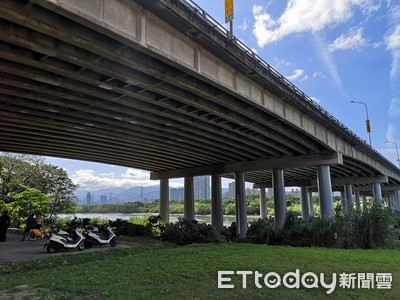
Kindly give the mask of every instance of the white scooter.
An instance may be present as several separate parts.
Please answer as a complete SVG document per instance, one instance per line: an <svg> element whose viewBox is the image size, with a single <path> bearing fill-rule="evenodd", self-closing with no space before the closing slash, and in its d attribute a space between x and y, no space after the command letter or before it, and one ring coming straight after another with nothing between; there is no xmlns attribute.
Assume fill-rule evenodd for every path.
<svg viewBox="0 0 400 300"><path fill-rule="evenodd" d="M49 239L48 243L45 244L44 248L46 248L48 253L54 253L59 250L66 249L72 249L76 248L81 251L85 248L85 238L80 232L77 227L81 221L79 219L75 218L71 223L67 231L59 230L58 232L54 232Z"/></svg>
<svg viewBox="0 0 400 300"><path fill-rule="evenodd" d="M108 223L98 228L100 229L96 230L90 230L86 229L83 233L85 237L85 247L89 248L92 246L100 246L109 244L111 247L115 247L117 245L116 236L109 226L109 223Z"/></svg>

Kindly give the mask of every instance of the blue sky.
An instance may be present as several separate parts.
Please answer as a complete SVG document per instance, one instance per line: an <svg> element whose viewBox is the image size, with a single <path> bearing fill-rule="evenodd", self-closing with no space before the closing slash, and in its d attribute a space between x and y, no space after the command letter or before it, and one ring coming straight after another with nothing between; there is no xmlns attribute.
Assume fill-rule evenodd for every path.
<svg viewBox="0 0 400 300"><path fill-rule="evenodd" d="M369 141L365 126L366 115L364 105L350 103L351 100L367 103L371 125L372 146L397 165L397 157L395 145L386 143L387 139L400 144L400 52L400 1L392 0L258 0L235 0L234 35L335 117L362 138ZM73 180L83 188L95 189L116 186L129 187L135 185L150 185L148 172L87 162L48 158L47 162L57 165L66 169ZM220 23L224 23L224 0L193 0ZM172 180L171 186L182 185L182 180ZM223 183L225 187L230 180Z"/></svg>

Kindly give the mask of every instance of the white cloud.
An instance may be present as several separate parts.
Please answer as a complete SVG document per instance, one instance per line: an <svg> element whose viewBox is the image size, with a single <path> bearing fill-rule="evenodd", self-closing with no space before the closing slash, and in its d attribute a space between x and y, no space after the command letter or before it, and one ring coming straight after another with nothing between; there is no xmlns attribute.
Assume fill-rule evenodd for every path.
<svg viewBox="0 0 400 300"><path fill-rule="evenodd" d="M128 188L136 186L152 186L159 185L159 180L150 180L150 172L136 169L128 168L125 173L122 173L120 178L116 178L114 172L108 173L108 177L106 173L96 174L95 170L87 169L81 169L74 172L70 177L75 184L79 184L79 189L96 190L106 188L120 187L124 188ZM183 183L179 180L170 180L169 187L182 187Z"/></svg>
<svg viewBox="0 0 400 300"><path fill-rule="evenodd" d="M397 26L394 30L390 35L386 36L385 40L387 49L391 51L392 55L392 60L390 76L393 81L399 75L400 71L400 25L397 25Z"/></svg>
<svg viewBox="0 0 400 300"><path fill-rule="evenodd" d="M114 172L111 172L107 173L103 173L99 174L99 176L104 177L111 177L111 178L115 177L115 173Z"/></svg>
<svg viewBox="0 0 400 300"><path fill-rule="evenodd" d="M387 130L386 133L386 140L389 141L393 141L395 140L396 132L396 126L393 124L388 124Z"/></svg>
<svg viewBox="0 0 400 300"><path fill-rule="evenodd" d="M337 88L342 95L344 95L342 81L337 70L337 67L333 57L332 53L327 50L327 45L324 39L322 34L321 34L316 33L313 37L313 45L316 50L317 55L318 55L327 68Z"/></svg>
<svg viewBox="0 0 400 300"><path fill-rule="evenodd" d="M72 181L76 184L79 184L79 188L83 189L94 190L105 188L118 187L122 187L127 188L135 186L151 186L158 185L159 181L154 180L150 180L148 175L146 180L142 180L127 178L119 178L107 177L101 176L104 174L96 174L94 170L86 169L81 169L76 171L70 176Z"/></svg>
<svg viewBox="0 0 400 300"><path fill-rule="evenodd" d="M275 19L269 14L265 12L263 6L253 5L253 14L255 21L253 32L257 40L258 46L263 47L267 44L279 41L284 37L293 34L304 32L318 32L329 26L334 26L347 21L352 17L354 7L359 7L364 13L370 13L376 10L379 6L372 0L310 0L306 1L302 0L289 0L285 10L279 18Z"/></svg>
<svg viewBox="0 0 400 300"><path fill-rule="evenodd" d="M280 59L276 57L274 57L274 59L275 65L280 66L291 66L291 64L284 59Z"/></svg>
<svg viewBox="0 0 400 300"><path fill-rule="evenodd" d="M308 77L304 70L302 69L295 69L292 74L286 77L288 79L292 81L296 81L295 80L299 81L303 81L308 79Z"/></svg>
<svg viewBox="0 0 400 300"><path fill-rule="evenodd" d="M400 99L398 98L393 98L391 101L388 113L391 118L393 118L400 117Z"/></svg>
<svg viewBox="0 0 400 300"><path fill-rule="evenodd" d="M248 26L248 18L244 18L243 21L243 23L242 24L238 26L238 30L239 29L244 31L247 30Z"/></svg>
<svg viewBox="0 0 400 300"><path fill-rule="evenodd" d="M338 37L333 43L328 46L329 51L332 52L340 50L345 50L349 49L354 50L358 50L366 46L367 45L367 41L363 36L363 29L361 28L352 28L345 34L343 34Z"/></svg>
<svg viewBox="0 0 400 300"><path fill-rule="evenodd" d="M130 168L128 168L125 173L121 174L122 178L128 179L139 180L148 180L150 177L150 172L142 170Z"/></svg>
<svg viewBox="0 0 400 300"><path fill-rule="evenodd" d="M326 78L326 77L323 73L319 72L314 72L312 76L315 78Z"/></svg>

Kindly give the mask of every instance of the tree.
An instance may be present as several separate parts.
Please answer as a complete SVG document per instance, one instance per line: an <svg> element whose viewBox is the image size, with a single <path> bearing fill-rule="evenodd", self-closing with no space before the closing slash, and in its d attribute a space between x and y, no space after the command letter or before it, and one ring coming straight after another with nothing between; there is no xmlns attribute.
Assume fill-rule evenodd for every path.
<svg viewBox="0 0 400 300"><path fill-rule="evenodd" d="M41 175L38 182L37 188L44 192L46 194L52 198L51 207L52 209L51 214L62 212L67 213L73 212L76 205L76 197L74 192L78 187L78 185L74 184L68 176L67 172L61 168L48 164L43 164L40 168Z"/></svg>
<svg viewBox="0 0 400 300"><path fill-rule="evenodd" d="M46 163L42 157L38 156L20 154L2 153L0 156L0 198L6 203L12 203L15 199L16 195L28 189L33 188L42 192L51 199L50 208L50 213L70 212L74 212L76 201L74 193L78 186L71 181L66 171L58 167Z"/></svg>
<svg viewBox="0 0 400 300"><path fill-rule="evenodd" d="M50 213L50 205L51 199L45 194L39 190L34 188L29 188L24 191L19 193L14 196L14 201L6 205L6 207L10 212L10 217L14 226L19 226L23 224L27 216L31 213L41 212L43 214Z"/></svg>
<svg viewBox="0 0 400 300"><path fill-rule="evenodd" d="M35 182L40 174L39 167L44 162L43 158L36 156L21 154L7 153L3 153L0 157L0 199L1 199L8 203L13 201L13 196L18 193L24 191L28 187L37 187Z"/></svg>

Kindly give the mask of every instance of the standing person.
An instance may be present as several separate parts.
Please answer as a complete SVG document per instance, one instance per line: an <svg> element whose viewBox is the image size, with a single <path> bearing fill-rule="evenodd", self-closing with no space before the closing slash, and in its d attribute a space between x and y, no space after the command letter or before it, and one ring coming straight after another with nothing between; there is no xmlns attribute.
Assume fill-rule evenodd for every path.
<svg viewBox="0 0 400 300"><path fill-rule="evenodd" d="M39 212L37 212L35 216L36 220L35 227L35 229L41 230L41 229L44 224L44 220L43 215Z"/></svg>
<svg viewBox="0 0 400 300"><path fill-rule="evenodd" d="M22 237L21 241L24 241L27 235L29 234L30 230L35 228L36 220L33 213L31 213L26 220L26 225L25 229L23 233L23 237Z"/></svg>
<svg viewBox="0 0 400 300"><path fill-rule="evenodd" d="M0 218L0 240L1 242L5 242L6 240L6 235L8 227L10 227L10 218L8 215L8 211L4 211L2 216Z"/></svg>

